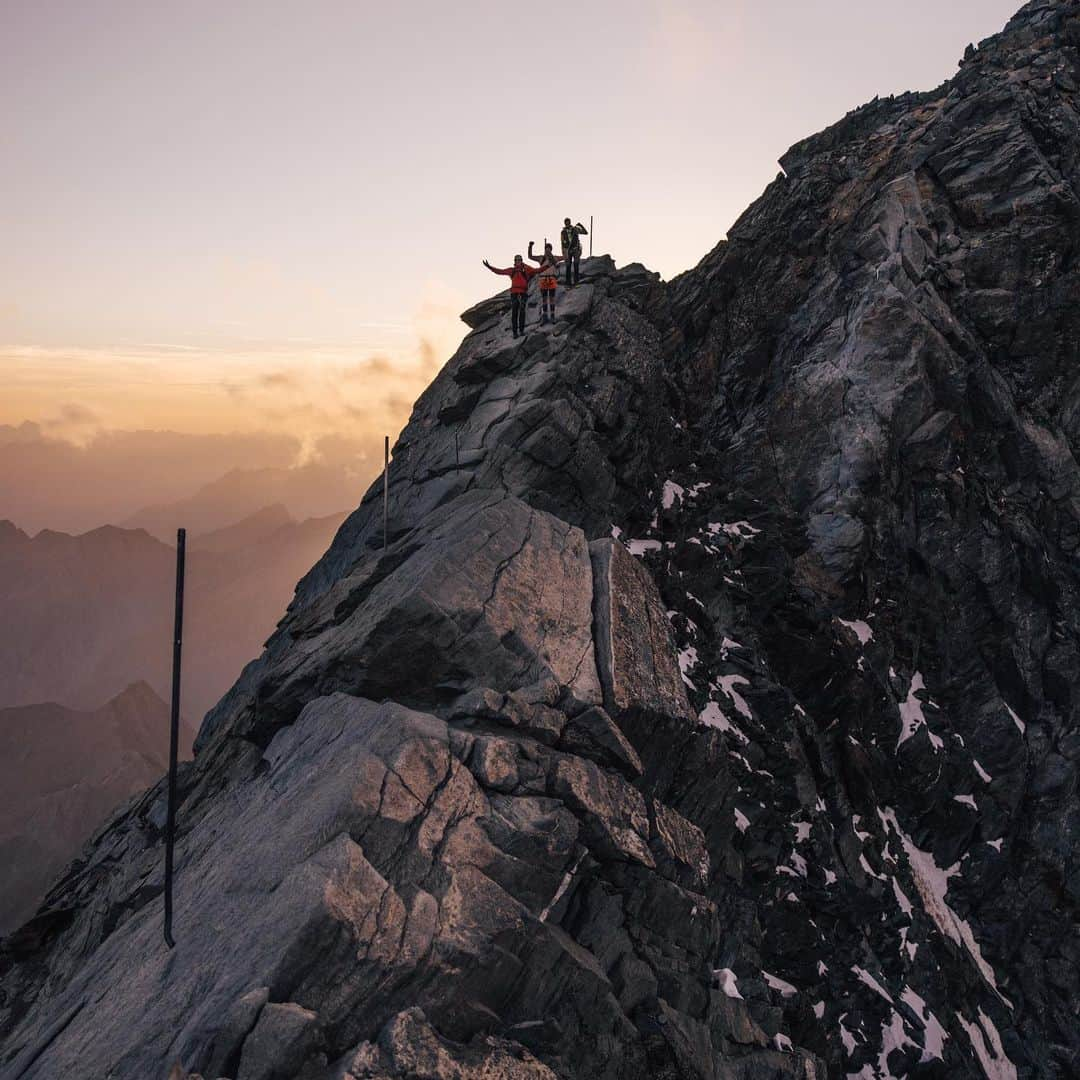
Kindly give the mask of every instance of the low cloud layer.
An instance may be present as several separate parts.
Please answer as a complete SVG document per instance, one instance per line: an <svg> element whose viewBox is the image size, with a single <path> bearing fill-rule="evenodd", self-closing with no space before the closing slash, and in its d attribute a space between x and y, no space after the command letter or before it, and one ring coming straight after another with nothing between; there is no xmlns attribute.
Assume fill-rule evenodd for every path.
<svg viewBox="0 0 1080 1080"><path fill-rule="evenodd" d="M0 348L0 365L8 392L0 408L0 515L32 533L44 527L74 532L123 521L142 509L184 499L235 469L286 469L319 465L337 473L323 497L316 491L310 504L322 507L340 491L360 492L381 467L383 435L397 436L414 402L461 340L461 298L436 285L428 286L411 328L397 326L378 349L364 342L234 340L225 344L190 346L158 342L110 349ZM327 506L326 512L351 509L353 504Z"/></svg>
<svg viewBox="0 0 1080 1080"><path fill-rule="evenodd" d="M232 470L291 469L301 456L302 444L298 438L280 433L206 435L159 431L101 431L80 445L53 435L40 424L0 425L0 514L32 534L43 528L77 532L125 520L144 507L184 499ZM334 436L315 448L317 460L338 466L360 466L366 449L362 441Z"/></svg>

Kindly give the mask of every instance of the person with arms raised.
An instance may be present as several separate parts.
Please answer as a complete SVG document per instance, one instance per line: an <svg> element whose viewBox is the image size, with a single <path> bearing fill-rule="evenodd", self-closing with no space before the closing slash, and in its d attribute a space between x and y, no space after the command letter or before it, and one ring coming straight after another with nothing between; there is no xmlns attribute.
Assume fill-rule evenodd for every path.
<svg viewBox="0 0 1080 1080"><path fill-rule="evenodd" d="M534 241L529 241L528 258L532 261L539 263L540 278L539 285L541 300L541 324L555 323L555 310L558 280L557 273L557 265L563 261L563 257L554 255L552 245L545 240L543 256L537 256L533 254Z"/></svg>
<svg viewBox="0 0 1080 1080"><path fill-rule="evenodd" d="M522 255L518 254L514 258L513 266L506 268L496 268L485 259L482 264L493 273L511 277L511 312L512 330L514 338L524 335L528 284L532 277L540 272L539 268L526 266Z"/></svg>

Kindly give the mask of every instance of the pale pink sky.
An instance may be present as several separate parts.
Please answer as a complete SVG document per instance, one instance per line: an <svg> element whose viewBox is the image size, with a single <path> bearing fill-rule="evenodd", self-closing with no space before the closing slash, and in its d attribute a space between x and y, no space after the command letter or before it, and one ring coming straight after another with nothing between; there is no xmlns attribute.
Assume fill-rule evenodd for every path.
<svg viewBox="0 0 1080 1080"><path fill-rule="evenodd" d="M877 94L931 88L953 73L966 44L1000 30L1021 0L865 0L682 2L445 2L125 0L0 0L0 140L5 168L0 220L0 422L58 417L66 404L88 410L86 424L207 430L295 425L301 413L330 428L350 425L347 393L377 399L378 424L401 424L408 404L462 335L456 312L500 286L479 264L484 256L498 262L556 232L563 216L596 217L598 249L672 275L696 263L774 176L783 150Z"/></svg>

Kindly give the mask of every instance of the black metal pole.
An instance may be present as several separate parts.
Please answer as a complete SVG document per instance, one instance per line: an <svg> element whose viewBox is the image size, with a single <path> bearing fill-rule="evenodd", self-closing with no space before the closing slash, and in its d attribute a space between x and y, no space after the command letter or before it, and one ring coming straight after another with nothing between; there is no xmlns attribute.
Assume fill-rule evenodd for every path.
<svg viewBox="0 0 1080 1080"><path fill-rule="evenodd" d="M171 949L175 944L172 934L174 849L177 800L177 777L183 614L185 563L186 529L180 528L177 533L176 589L173 649L168 795L166 835L164 918L164 940Z"/></svg>
<svg viewBox="0 0 1080 1080"><path fill-rule="evenodd" d="M383 549L386 550L388 542L388 474L389 452L389 435L384 435L384 460L383 483Z"/></svg>

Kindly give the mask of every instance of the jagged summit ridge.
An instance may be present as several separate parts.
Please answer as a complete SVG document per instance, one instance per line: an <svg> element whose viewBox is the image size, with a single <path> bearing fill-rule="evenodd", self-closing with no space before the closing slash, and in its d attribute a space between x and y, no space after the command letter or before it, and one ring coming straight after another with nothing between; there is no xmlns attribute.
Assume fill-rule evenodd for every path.
<svg viewBox="0 0 1080 1080"><path fill-rule="evenodd" d="M5 944L2 1075L149 1074L172 1054L207 1077L578 1077L1065 1076L1079 1071L1075 700L1080 671L1077 595L1078 278L1075 270L1080 4L1030 3L937 91L874 103L790 152L782 175L698 267L667 285L643 268L591 259L555 324L512 342L501 297L466 312L471 333L418 403L394 453L386 551L375 488L307 577L267 649L204 722L197 761L185 774L176 955L158 951L161 791L113 821L25 930Z"/></svg>

